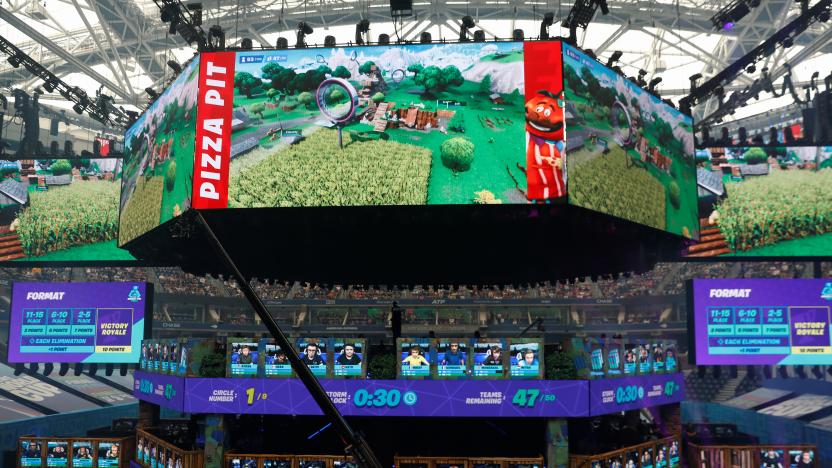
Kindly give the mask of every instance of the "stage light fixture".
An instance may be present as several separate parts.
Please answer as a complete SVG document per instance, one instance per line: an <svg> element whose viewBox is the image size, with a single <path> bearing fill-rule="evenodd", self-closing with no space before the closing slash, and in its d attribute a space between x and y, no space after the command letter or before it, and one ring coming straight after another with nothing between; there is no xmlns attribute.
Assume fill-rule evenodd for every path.
<svg viewBox="0 0 832 468"><path fill-rule="evenodd" d="M149 99L154 99L158 98L159 95L157 91L155 91L152 87L149 87L145 88L145 90L146 94L151 98Z"/></svg>
<svg viewBox="0 0 832 468"><path fill-rule="evenodd" d="M544 17L541 23L539 39L542 40L547 40L550 38L549 31L549 27L554 24L554 12L549 12L545 13Z"/></svg>
<svg viewBox="0 0 832 468"><path fill-rule="evenodd" d="M473 37L475 43L482 43L486 41L485 32L482 30L478 30L474 32Z"/></svg>
<svg viewBox="0 0 832 468"><path fill-rule="evenodd" d="M756 72L756 67L753 63L746 68L746 72L750 74L752 74Z"/></svg>
<svg viewBox="0 0 832 468"><path fill-rule="evenodd" d="M252 50L253 48L253 43L252 39L248 38L243 38L241 41L240 45L240 49L243 50Z"/></svg>
<svg viewBox="0 0 832 468"><path fill-rule="evenodd" d="M767 379L771 379L772 377L772 368L769 366L764 366L763 369L763 373L765 378Z"/></svg>
<svg viewBox="0 0 832 468"><path fill-rule="evenodd" d="M49 93L53 92L56 88L57 84L55 81L50 79L50 80L45 81L43 88Z"/></svg>
<svg viewBox="0 0 832 468"><path fill-rule="evenodd" d="M334 48L336 45L336 40L335 36L330 35L326 35L324 39L324 47Z"/></svg>
<svg viewBox="0 0 832 468"><path fill-rule="evenodd" d="M459 34L459 42L469 42L470 38L468 37L468 33L471 28L475 27L475 21L469 14L461 18L461 24Z"/></svg>
<svg viewBox="0 0 832 468"><path fill-rule="evenodd" d="M181 19L181 13L177 4L167 4L162 7L160 15L161 21L165 23L170 23L169 34L175 34Z"/></svg>
<svg viewBox="0 0 832 468"><path fill-rule="evenodd" d="M426 31L425 31L421 33L420 38L420 43L423 44L430 44L432 41L432 37L430 32Z"/></svg>
<svg viewBox="0 0 832 468"><path fill-rule="evenodd" d="M11 65L15 68L19 68L20 64L22 63L22 59L17 55L12 55L7 59L10 65Z"/></svg>
<svg viewBox="0 0 832 468"><path fill-rule="evenodd" d="M304 21L298 23L297 30L296 39L297 39L296 43L295 48L306 48L307 46L305 41L305 37L313 33L313 28L309 24Z"/></svg>
<svg viewBox="0 0 832 468"><path fill-rule="evenodd" d="M81 103L77 103L71 108L78 114L83 114L83 113L86 108L86 106Z"/></svg>
<svg viewBox="0 0 832 468"><path fill-rule="evenodd" d="M279 37L277 40L276 44L276 48L279 49L288 49L289 46L288 39L283 37Z"/></svg>
<svg viewBox="0 0 832 468"><path fill-rule="evenodd" d="M806 379L807 375L805 371L803 366L796 366L794 367L796 375L801 379Z"/></svg>
<svg viewBox="0 0 832 468"><path fill-rule="evenodd" d="M609 69L613 67L615 63L619 61L623 54L623 52L618 50L617 50L613 52L613 53L608 60L607 59L606 65Z"/></svg>
<svg viewBox="0 0 832 468"><path fill-rule="evenodd" d="M179 75L182 71L181 65L176 61L174 60L170 60L167 62L167 66L172 69L172 71L176 74L174 75Z"/></svg>
<svg viewBox="0 0 832 468"><path fill-rule="evenodd" d="M648 84L648 90L652 93L656 93L656 89L655 89L658 84L662 82L662 78L660 77L656 77L652 79L651 79L649 83Z"/></svg>
<svg viewBox="0 0 832 468"><path fill-rule="evenodd" d="M378 44L381 45L389 45L390 43L390 36L387 34L381 33L383 34L379 34L378 39Z"/></svg>
<svg viewBox="0 0 832 468"><path fill-rule="evenodd" d="M37 373L39 370L39 364L34 362L29 364L29 372L32 373Z"/></svg>
<svg viewBox="0 0 832 468"><path fill-rule="evenodd" d="M789 378L789 376L788 369L784 366L779 366L778 369L778 373L779 377L785 379Z"/></svg>
<svg viewBox="0 0 832 468"><path fill-rule="evenodd" d="M818 380L824 380L824 377L822 372L820 366L816 365L814 366L813 366L811 371L814 377Z"/></svg>
<svg viewBox="0 0 832 468"><path fill-rule="evenodd" d="M831 10L827 9L819 13L817 17L818 21L824 23L829 21L830 19L830 11Z"/></svg>
<svg viewBox="0 0 832 468"><path fill-rule="evenodd" d="M782 46L785 48L789 48L793 46L793 38L790 36L789 36L782 40Z"/></svg>
<svg viewBox="0 0 832 468"><path fill-rule="evenodd" d="M759 4L757 0L734 0L724 7L710 18L715 30L729 31L742 19L751 11L751 8Z"/></svg>
<svg viewBox="0 0 832 468"><path fill-rule="evenodd" d="M514 29L512 35L512 39L515 41L524 41L524 33L523 29Z"/></svg>
<svg viewBox="0 0 832 468"><path fill-rule="evenodd" d="M356 24L355 33L355 41L357 45L364 45L366 41L364 36L368 36L369 31L370 27L370 21L366 18L361 20Z"/></svg>

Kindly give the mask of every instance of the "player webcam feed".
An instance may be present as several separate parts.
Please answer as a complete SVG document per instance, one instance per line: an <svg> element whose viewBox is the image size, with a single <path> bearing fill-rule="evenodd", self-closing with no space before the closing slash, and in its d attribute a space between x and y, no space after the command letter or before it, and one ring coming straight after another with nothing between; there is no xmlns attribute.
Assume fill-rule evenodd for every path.
<svg viewBox="0 0 832 468"><path fill-rule="evenodd" d="M229 338L227 347L230 377L256 377L258 365L258 343L252 339Z"/></svg>
<svg viewBox="0 0 832 468"><path fill-rule="evenodd" d="M263 462L263 468L292 468L292 460L274 459L265 459ZM339 467L338 463L345 463L340 461L336 461L334 466ZM347 466L348 465L340 465L341 468L347 468ZM354 467L348 467L349 468L356 468Z"/></svg>
<svg viewBox="0 0 832 468"><path fill-rule="evenodd" d="M611 468L623 468L623 456L619 455L614 457L613 457L608 460L608 467Z"/></svg>
<svg viewBox="0 0 832 468"><path fill-rule="evenodd" d="M364 350L366 342L362 339L351 339L347 340L341 339L336 339L333 344L334 360L334 377L364 377L366 367Z"/></svg>
<svg viewBox="0 0 832 468"><path fill-rule="evenodd" d="M641 460L641 468L654 468L654 458L653 454L654 450L651 446L651 448L647 448L643 450Z"/></svg>
<svg viewBox="0 0 832 468"><path fill-rule="evenodd" d="M665 357L665 370L667 373L678 372L678 364L676 352L676 346L675 342L666 342Z"/></svg>
<svg viewBox="0 0 832 468"><path fill-rule="evenodd" d="M505 378L505 345L503 340L489 339L479 339L474 341L474 355L473 372L474 378Z"/></svg>
<svg viewBox="0 0 832 468"><path fill-rule="evenodd" d="M273 340L264 340L265 342L261 343L264 348L263 358L264 360L264 373L267 378L282 378L291 377L293 373L286 351L282 349L279 345L273 343Z"/></svg>
<svg viewBox="0 0 832 468"><path fill-rule="evenodd" d="M634 450L636 451L631 451L627 452L625 468L638 468L640 461L640 455L638 450Z"/></svg>
<svg viewBox="0 0 832 468"><path fill-rule="evenodd" d="M312 372L316 377L327 377L328 373L328 365L327 344L325 339L317 338L300 338L297 343L300 359Z"/></svg>
<svg viewBox="0 0 832 468"><path fill-rule="evenodd" d="M26 439L20 441L20 456L19 465L23 467L38 467L42 466L43 458L42 448L39 442L34 440L24 440Z"/></svg>
<svg viewBox="0 0 832 468"><path fill-rule="evenodd" d="M651 349L649 343L640 343L638 347L638 369L640 374L650 374L652 370L652 362Z"/></svg>
<svg viewBox="0 0 832 468"><path fill-rule="evenodd" d="M136 454L136 458L140 461L144 462L144 453L147 441L142 435L137 438Z"/></svg>
<svg viewBox="0 0 832 468"><path fill-rule="evenodd" d="M298 459L298 468L326 468L326 461L322 460L308 459Z"/></svg>
<svg viewBox="0 0 832 468"><path fill-rule="evenodd" d="M166 468L166 466L168 459L167 455L168 451L163 447L160 446L158 450L158 465L156 465L160 468Z"/></svg>
<svg viewBox="0 0 832 468"><path fill-rule="evenodd" d="M152 366L154 372L159 372L160 368L161 358L161 343L157 341L154 341L153 344Z"/></svg>
<svg viewBox="0 0 832 468"><path fill-rule="evenodd" d="M510 378L542 378L543 374L542 357L542 340L538 339L513 339L510 343Z"/></svg>
<svg viewBox="0 0 832 468"><path fill-rule="evenodd" d="M696 151L699 211L703 233L710 240L688 246L687 253L691 257L742 256L773 257L828 255L832 254L832 207L829 203L832 193L832 146L812 147L775 147L732 146L710 148Z"/></svg>
<svg viewBox="0 0 832 468"><path fill-rule="evenodd" d="M149 453L149 464L152 468L156 468L158 464L158 448L155 442L149 442L148 445L150 446Z"/></svg>
<svg viewBox="0 0 832 468"><path fill-rule="evenodd" d="M658 444L656 452L655 465L656 468L668 468L667 447L665 444Z"/></svg>
<svg viewBox="0 0 832 468"><path fill-rule="evenodd" d="M233 458L230 459L228 468L257 468L257 460L250 458Z"/></svg>
<svg viewBox="0 0 832 468"><path fill-rule="evenodd" d="M181 454L177 453L174 455L174 459L173 468L183 468L183 462Z"/></svg>
<svg viewBox="0 0 832 468"><path fill-rule="evenodd" d="M430 341L427 339L399 339L399 346L400 360L398 368L400 377L412 378L429 377L431 364L430 347Z"/></svg>
<svg viewBox="0 0 832 468"><path fill-rule="evenodd" d="M166 461L165 463L167 464L163 464L163 468L172 468L173 463L173 459L172 450L168 448L168 449L165 450Z"/></svg>
<svg viewBox="0 0 832 468"><path fill-rule="evenodd" d="M93 467L93 449L92 442L88 441L75 441L73 444L72 467ZM139 460L142 460L144 445L144 440L140 438L139 442L140 448L137 448L137 456Z"/></svg>
<svg viewBox="0 0 832 468"><path fill-rule="evenodd" d="M463 378L468 376L469 352L469 341L462 339L447 339L443 338L436 341L436 360L435 373L438 378Z"/></svg>
<svg viewBox="0 0 832 468"><path fill-rule="evenodd" d="M47 444L47 466L52 467L64 467L68 466L68 442L64 441L49 441Z"/></svg>
<svg viewBox="0 0 832 468"><path fill-rule="evenodd" d="M670 445L668 456L669 464L671 468L674 468L680 466L680 448L678 440L673 440Z"/></svg>
<svg viewBox="0 0 832 468"><path fill-rule="evenodd" d="M699 219L697 203L697 187L692 118L673 108L626 78L574 48L564 43L563 66L568 143L567 155L569 202L573 204L693 239L699 239Z"/></svg>
<svg viewBox="0 0 832 468"><path fill-rule="evenodd" d="M179 360L179 345L178 340L175 340L170 343L169 357L168 372L170 374L177 374L178 370Z"/></svg>
<svg viewBox="0 0 832 468"><path fill-rule="evenodd" d="M167 340L162 343L162 351L160 359L160 363L161 373L165 374L168 373L170 361L170 344Z"/></svg>
<svg viewBox="0 0 832 468"><path fill-rule="evenodd" d="M98 463L97 465L99 468L118 467L120 458L120 444L112 442L99 442L98 447ZM164 467L164 464L160 465Z"/></svg>
<svg viewBox="0 0 832 468"><path fill-rule="evenodd" d="M788 464L785 460L783 450L773 448L769 448L761 451L761 468L789 468Z"/></svg>
<svg viewBox="0 0 832 468"><path fill-rule="evenodd" d="M148 350L148 340L143 340L142 343L140 360L139 367L142 371L147 369L149 353Z"/></svg>
<svg viewBox="0 0 832 468"><path fill-rule="evenodd" d="M179 356L176 370L175 374L179 376L187 376L189 353L189 349L187 344L187 340L182 339L179 343Z"/></svg>
<svg viewBox="0 0 832 468"><path fill-rule="evenodd" d="M815 455L813 451L809 450L790 450L789 455L791 468L813 468L815 465L815 460L814 462Z"/></svg>
<svg viewBox="0 0 832 468"><path fill-rule="evenodd" d="M638 367L639 346L636 343L628 342L624 346L624 374L628 376L636 375Z"/></svg>
<svg viewBox="0 0 832 468"><path fill-rule="evenodd" d="M596 460L591 463L591 468L606 468L603 461L600 461Z"/></svg>
<svg viewBox="0 0 832 468"><path fill-rule="evenodd" d="M665 351L662 343L661 342L657 343L654 343L652 348L653 364L653 373L663 373L665 369Z"/></svg>

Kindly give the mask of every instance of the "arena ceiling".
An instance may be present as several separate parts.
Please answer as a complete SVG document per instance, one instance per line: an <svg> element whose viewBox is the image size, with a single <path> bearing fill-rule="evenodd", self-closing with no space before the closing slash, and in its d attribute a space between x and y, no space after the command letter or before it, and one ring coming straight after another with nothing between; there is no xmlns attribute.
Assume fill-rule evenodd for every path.
<svg viewBox="0 0 832 468"><path fill-rule="evenodd" d="M4 0L0 9L0 33L68 82L93 94L100 84L122 104L141 107L146 100L145 87L161 88L172 72L165 64L171 58L184 62L194 53L179 36L169 36L154 0ZM793 0L764 0L729 31L714 32L710 19L728 0L609 0L610 14L603 17L599 11L590 27L577 35L581 46L592 49L604 60L616 49L624 52L620 63L629 76L642 69L664 78L658 89L666 97L677 99L689 91L688 77L699 72L709 78L755 47L799 14L800 6ZM355 25L362 17L371 20L370 40L383 33L406 40L417 40L422 31L430 31L434 38L457 39L461 17L471 14L488 37L510 38L512 29L523 28L527 38L537 37L543 13L554 12L556 21L549 34L566 35L558 25L572 7L572 1L516 0L413 0L414 15L393 24L388 0L203 0L205 27L219 23L227 32L229 46L248 36L257 44L273 46L280 35L294 45L297 22L306 20L316 31L306 39L309 44L322 44L325 35L334 35L339 43L354 40ZM832 22L815 23L787 49L781 48L756 68L768 67L775 78L783 78L786 63L793 65L794 81L803 85L815 70L823 77L832 72ZM41 83L21 68L16 70L4 60L0 63L0 83L7 89L18 86L30 91ZM791 104L791 97L773 98L762 95L760 101L739 110L734 117L738 118ZM743 74L725 90L741 89L757 78L757 74ZM711 102L696 107L696 115L707 113L715 103ZM42 97L60 107L62 98L56 94Z"/></svg>

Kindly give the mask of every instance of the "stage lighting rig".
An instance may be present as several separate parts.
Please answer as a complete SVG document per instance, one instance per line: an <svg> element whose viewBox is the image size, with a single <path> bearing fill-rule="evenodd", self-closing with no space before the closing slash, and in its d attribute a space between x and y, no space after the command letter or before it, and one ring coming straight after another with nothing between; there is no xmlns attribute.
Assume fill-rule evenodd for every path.
<svg viewBox="0 0 832 468"><path fill-rule="evenodd" d="M327 35L324 39L324 47L334 48L336 45L336 40L335 36L331 35Z"/></svg>
<svg viewBox="0 0 832 468"><path fill-rule="evenodd" d="M205 31L201 28L202 20L202 11L201 4L196 4L192 6L186 6L179 0L154 0L160 11L160 18L162 22L169 23L169 28L168 33L173 34L177 33L183 37L189 45L196 43L199 51L218 50L212 47L212 42L207 41Z"/></svg>
<svg viewBox="0 0 832 468"><path fill-rule="evenodd" d="M366 18L361 20L356 24L355 37L355 43L360 46L364 44L369 41L369 37L370 21Z"/></svg>
<svg viewBox="0 0 832 468"><path fill-rule="evenodd" d="M649 83L648 84L648 91L654 94L658 95L658 94L655 88L660 82L661 84L662 78L660 77L654 77L656 78L651 79Z"/></svg>
<svg viewBox="0 0 832 468"><path fill-rule="evenodd" d="M468 33L470 29L475 27L475 21L469 14L461 18L461 24L459 34L459 42L469 42L470 38L468 37Z"/></svg>
<svg viewBox="0 0 832 468"><path fill-rule="evenodd" d="M296 43L295 48L306 48L307 46L305 39L307 35L312 34L314 30L309 24L304 21L300 21L302 22L298 23L296 37Z"/></svg>
<svg viewBox="0 0 832 468"><path fill-rule="evenodd" d="M208 50L213 50L217 51L225 49L225 33L220 25L216 24L209 28L209 34L208 38L207 45Z"/></svg>
<svg viewBox="0 0 832 468"><path fill-rule="evenodd" d="M179 63L174 60L170 60L167 62L167 66L173 71L175 76L178 76L182 71L181 65Z"/></svg>
<svg viewBox="0 0 832 468"><path fill-rule="evenodd" d="M243 38L241 41L240 45L240 49L243 50L252 50L253 48L253 43L252 39L248 38Z"/></svg>
<svg viewBox="0 0 832 468"><path fill-rule="evenodd" d="M733 0L710 18L715 30L720 30L729 31L742 19L751 11L751 8L755 8L760 5L760 0Z"/></svg>
<svg viewBox="0 0 832 468"><path fill-rule="evenodd" d="M606 65L608 68L612 68L615 64L615 63L619 61L623 54L623 52L618 50L613 52L613 53L608 60L607 59Z"/></svg>
<svg viewBox="0 0 832 468"><path fill-rule="evenodd" d="M578 27L585 29L593 19L599 6L603 15L608 15L609 9L606 0L576 0L566 19L562 22L562 26L569 28L569 37L566 41L575 46L577 45L577 34L576 32Z"/></svg>
<svg viewBox="0 0 832 468"><path fill-rule="evenodd" d="M545 13L544 17L541 23L539 39L542 40L547 40L550 38L549 31L549 27L554 24L554 12L549 12Z"/></svg>
<svg viewBox="0 0 832 468"><path fill-rule="evenodd" d="M281 50L289 48L288 39L284 37L279 37L276 42L276 48Z"/></svg>
<svg viewBox="0 0 832 468"><path fill-rule="evenodd" d="M432 36L430 32L426 31L425 31L421 33L420 38L420 43L423 44L430 44L432 41Z"/></svg>

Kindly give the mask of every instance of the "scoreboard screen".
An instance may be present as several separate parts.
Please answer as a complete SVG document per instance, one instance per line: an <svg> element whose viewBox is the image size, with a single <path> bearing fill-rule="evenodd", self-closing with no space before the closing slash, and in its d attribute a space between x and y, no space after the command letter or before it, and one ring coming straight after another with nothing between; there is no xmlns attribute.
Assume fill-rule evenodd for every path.
<svg viewBox="0 0 832 468"><path fill-rule="evenodd" d="M144 321L151 319L152 285L138 282L119 282L115 283L15 283L13 287L10 316L9 351L8 362L13 363L43 362L62 363L138 363L140 354L141 342L149 328Z"/></svg>
<svg viewBox="0 0 832 468"><path fill-rule="evenodd" d="M706 280L693 280L690 290L693 304L690 308L694 325L691 329L694 335L690 341L695 344L694 360L697 365L832 365L832 344L830 340L830 309L832 305L832 279L710 279Z"/></svg>

